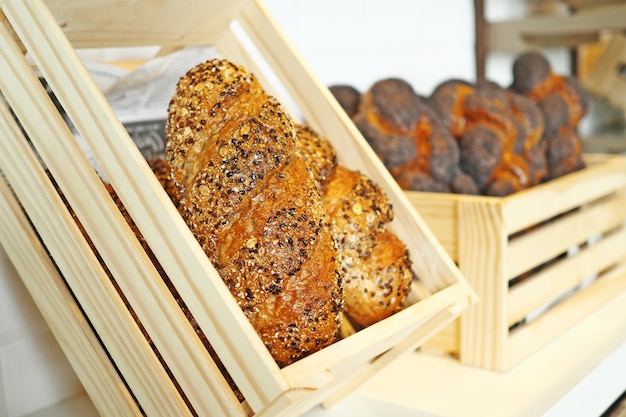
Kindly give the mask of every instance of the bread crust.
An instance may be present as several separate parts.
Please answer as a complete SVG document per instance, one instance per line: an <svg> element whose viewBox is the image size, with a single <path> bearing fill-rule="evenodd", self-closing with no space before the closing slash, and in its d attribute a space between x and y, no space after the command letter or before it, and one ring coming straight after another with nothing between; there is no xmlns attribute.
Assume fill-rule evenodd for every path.
<svg viewBox="0 0 626 417"><path fill-rule="evenodd" d="M192 68L179 82L168 111L166 152L181 199L180 208L182 216L279 366L285 366L332 343L338 333L343 305L342 281L337 266L336 254L321 202L321 195L308 165L297 155L294 124L279 103L265 92L251 73L227 60L214 59Z"/></svg>

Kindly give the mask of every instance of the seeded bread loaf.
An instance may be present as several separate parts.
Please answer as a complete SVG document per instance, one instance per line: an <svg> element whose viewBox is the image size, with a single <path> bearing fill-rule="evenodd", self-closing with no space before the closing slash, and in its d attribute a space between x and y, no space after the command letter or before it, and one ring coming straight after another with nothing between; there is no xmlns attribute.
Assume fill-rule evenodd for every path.
<svg viewBox="0 0 626 417"><path fill-rule="evenodd" d="M342 283L332 239L321 202L321 195L309 166L296 152L295 125L276 100L264 92L254 75L226 60L214 59L194 67L179 82L168 111L166 154L181 198L180 211L186 222L279 366L284 366L332 343L338 333L343 305Z"/></svg>

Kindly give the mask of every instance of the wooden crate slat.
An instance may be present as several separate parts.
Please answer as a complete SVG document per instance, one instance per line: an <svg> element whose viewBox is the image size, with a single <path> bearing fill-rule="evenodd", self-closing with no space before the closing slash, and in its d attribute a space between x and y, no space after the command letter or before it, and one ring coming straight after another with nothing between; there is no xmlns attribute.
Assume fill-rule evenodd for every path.
<svg viewBox="0 0 626 417"><path fill-rule="evenodd" d="M257 1L252 1L237 20L258 49L271 68L284 85L286 92L291 95L307 124L311 125L316 131L330 139L337 151L340 160L350 168L357 169L372 175L375 181L388 187L389 175L378 158L372 158L373 152L369 146L354 146L355 138L358 145L362 145L362 137L354 125L349 120L327 88L317 78L309 67L275 23L264 7Z"/></svg>
<svg viewBox="0 0 626 417"><path fill-rule="evenodd" d="M305 118L307 123L324 135L341 135L346 129L342 123L336 121L341 113L333 111L327 104L329 92L322 88L320 83L292 44L281 30L262 4L257 1L251 1L237 20L284 86L287 92L291 94L293 99ZM338 142L338 154L342 156L345 143ZM366 160L361 160L361 164L367 164ZM355 155L355 159L359 157L360 149L359 154ZM358 161L352 161L354 165ZM330 123L336 125L331 127Z"/></svg>
<svg viewBox="0 0 626 417"><path fill-rule="evenodd" d="M536 310L574 289L585 280L592 276L597 275L608 268L626 260L626 228L624 227L617 232L584 249L580 252L557 263L536 274L512 288L509 294L509 301L507 319L508 326L512 325Z"/></svg>
<svg viewBox="0 0 626 417"><path fill-rule="evenodd" d="M428 226L433 230L442 246L453 260L458 260L458 226L457 201L452 198L447 198L443 195L430 193L420 193L419 196L413 193L406 193L410 202L416 209L419 214L429 219Z"/></svg>
<svg viewBox="0 0 626 417"><path fill-rule="evenodd" d="M601 279L594 283L583 291L579 291L550 309L550 314L543 315L534 321L521 328L519 332L513 332L507 343L508 368L512 366L539 349L561 334L573 325L593 314L611 299L626 291L626 265L622 264Z"/></svg>
<svg viewBox="0 0 626 417"><path fill-rule="evenodd" d="M91 0L86 2L78 0L45 0L46 5L57 19L75 48L90 48L132 46L153 46L208 45L216 42L234 17L247 2L243 0L187 0L183 3L175 0L143 1L121 0L112 5L109 0ZM210 17L210 24L206 23ZM179 17L184 13L184 18Z"/></svg>
<svg viewBox="0 0 626 417"><path fill-rule="evenodd" d="M614 196L607 201L601 202L590 207L583 207L572 215L551 222L514 239L509 244L510 255L508 259L507 270L507 278L511 279L518 276L567 251L572 247L583 243L593 236L610 230L623 224L626 210L626 196L623 194L618 196Z"/></svg>
<svg viewBox="0 0 626 417"><path fill-rule="evenodd" d="M290 117L296 122L303 123L302 115L293 102L292 98L283 87L281 82L277 80L275 75L262 55L249 37L247 33L240 23L240 19L236 19L224 33L216 45L217 49L227 55L228 59L241 65L256 76L265 91L277 99Z"/></svg>
<svg viewBox="0 0 626 417"><path fill-rule="evenodd" d="M428 339L441 330L449 321L450 314L455 314L453 309L449 311L445 310L440 311L423 323L416 331L392 348L386 354L379 357L370 364L364 365L354 373L348 377L341 387L332 394L323 404L327 407L331 407L359 386L362 382L370 378L393 361L409 352L414 351Z"/></svg>
<svg viewBox="0 0 626 417"><path fill-rule="evenodd" d="M523 38L544 39L548 41L551 37L559 37L566 34L573 36L597 33L606 28L624 28L626 20L626 6L621 6L607 7L582 13L560 16L541 16L498 22L490 22L488 28L488 35L486 41L489 46L489 50L494 52L499 51L521 52L533 46Z"/></svg>
<svg viewBox="0 0 626 417"><path fill-rule="evenodd" d="M142 388L132 392L143 405L145 412L167 411L180 412L183 401L169 380L154 355L152 349L141 333L97 259L90 249L81 232L58 195L39 162L5 105L2 105L1 117L0 165L43 240L48 242L47 248L92 322L119 368L126 369L125 379L131 383L140 383ZM0 27L0 53L5 61L10 56L12 65L19 61L20 57L7 52L6 32ZM3 65L0 89L5 95L8 91L6 83L12 81L7 75L9 65ZM47 99L45 93L42 98Z"/></svg>
<svg viewBox="0 0 626 417"><path fill-rule="evenodd" d="M457 354L461 351L460 344L460 320L456 320L446 326L426 341L422 347L423 352L440 355Z"/></svg>
<svg viewBox="0 0 626 417"><path fill-rule="evenodd" d="M594 164L592 159L587 168L562 177L555 181L551 181L519 192L502 199L506 216L506 232L511 234L572 209L611 193L623 187L626 175L623 164L619 156L607 156L604 163ZM602 181L597 180L602 177Z"/></svg>
<svg viewBox="0 0 626 417"><path fill-rule="evenodd" d="M467 294L464 285L459 283L452 285L429 297L391 316L384 321L373 325L360 331L341 341L337 342L314 355L303 359L283 369L284 376L290 381L292 386L306 386L314 376L307 369L325 369L332 375L339 376L366 362L368 358L375 357L392 347L420 327L421 323L432 315L434 305L448 305L447 312L466 308L472 301L472 297L463 297L463 294ZM402 329L401 333L396 329Z"/></svg>
<svg viewBox="0 0 626 417"><path fill-rule="evenodd" d="M134 234L126 224L94 171L84 157L82 151L67 128L30 69L22 56L13 56L12 64L17 67L14 71L22 77L31 77L24 88L4 74L7 84L2 90L11 95L13 107L39 150L42 157L64 191L67 198L111 271L161 353L168 361L168 367L175 375L197 410L231 409L236 402L235 396L218 398L206 392L205 387L224 385L223 378L183 313L179 308L151 262L141 248ZM33 110L38 108L49 117L27 119ZM51 138L66 138L58 143L65 145L55 147ZM137 289L138 280L146 284L144 289ZM174 318L166 318L173 311L179 313ZM40 107L47 103L47 108Z"/></svg>
<svg viewBox="0 0 626 417"><path fill-rule="evenodd" d="M278 368L217 274L171 203L134 144L94 84L61 31L49 22L53 18L47 13L30 14L25 10L19 14L24 20L18 32L73 122L84 138L121 199L135 221L202 329L206 334L253 409L260 407L281 393L287 387L278 376ZM39 9L29 1L34 10ZM228 341L228 336L236 342Z"/></svg>
<svg viewBox="0 0 626 417"><path fill-rule="evenodd" d="M75 180L81 176L81 171L65 173L71 177L72 181L59 181L60 184L73 183L75 187L73 191L78 197L74 200L71 192L66 195L80 218L81 206L75 202L89 201L90 205L82 211L91 214L100 211L98 216L93 217L95 224L90 224L88 215L82 215L82 223L88 231L92 229L91 235L99 237L107 244L99 247L101 255L108 260L107 265L114 275L120 276L128 275L131 280L116 280L136 311L161 352L167 358L176 358L176 352L186 351L187 355L177 356L183 359L178 364L170 360L169 367L177 376L180 384L187 389L185 394L195 401L194 407L200 410L231 409L237 399L231 398L216 398L201 387L222 384L223 379L204 348L196 337L196 333L163 284L151 262L139 247L135 237L122 219L117 219L127 231L125 236L114 235L116 227L110 213L116 213L115 207L97 178L90 183L81 183ZM60 172L55 167L81 167L80 159L82 152L81 148L45 149L46 145L51 143L45 132L54 137L71 136L56 119L56 129L53 121L47 125L40 120L35 121L45 130L37 132L23 116L25 127L35 134L31 137L34 142L39 144L39 148L51 171ZM13 108L22 111L21 116L28 114L30 109L36 108L34 101ZM143 276L148 291L139 291L133 290L136 280ZM166 313L173 309L180 312L175 320L167 320ZM90 178L86 174L90 172L96 177L95 173L83 164L82 178ZM95 195L96 187L101 187L101 194L105 195L104 199ZM28 97L23 88L13 94ZM40 104L47 100L50 108L54 108L44 93ZM28 66L21 68L23 76L28 73ZM38 82L34 79L26 85L36 86ZM71 154L79 156L71 160ZM14 63L20 61L16 56ZM73 143L70 138L66 143ZM105 222L109 227L102 227ZM96 238L93 243L99 243ZM19 88L18 84L11 85Z"/></svg>
<svg viewBox="0 0 626 417"><path fill-rule="evenodd" d="M291 414L285 414L280 406L272 407L264 410L258 417L272 417L277 416L286 417L300 414L308 409L313 404L321 403L326 407L331 407L365 381L387 365L408 352L413 351L429 337L450 321L450 317L459 314L459 309L464 310L463 303L455 303L448 309L444 309L425 319L415 323L416 329L401 341L382 355L377 356L375 360L361 364L350 371L342 373L338 378L333 377L336 381L334 385L321 386L310 396L296 406ZM463 290L460 284L457 289L452 291Z"/></svg>
<svg viewBox="0 0 626 417"><path fill-rule="evenodd" d="M459 266L470 284L476 292L480 301L461 317L461 332L460 336L461 360L489 367L501 365L503 359L499 353L508 333L503 324L506 307L506 293L509 285L505 280L497 278L504 276L506 261L506 235L504 231L502 206L488 200L470 199L462 199L459 203ZM489 262L483 261L489 258Z"/></svg>
<svg viewBox="0 0 626 417"><path fill-rule="evenodd" d="M123 417L137 417L142 415L141 411L100 344L97 336L86 321L74 299L37 237L8 185L0 176L0 210L3 214L0 218L0 233L7 254L20 275L29 278L24 280L25 285L45 319L60 346L73 364L75 373L88 392L92 393L91 400L102 415L113 415Z"/></svg>
<svg viewBox="0 0 626 417"><path fill-rule="evenodd" d="M591 92L598 95L606 97L612 104L626 110L626 80L620 70L626 61L626 37L622 34L615 34L608 43L605 50L594 65L588 77L584 81L585 87Z"/></svg>

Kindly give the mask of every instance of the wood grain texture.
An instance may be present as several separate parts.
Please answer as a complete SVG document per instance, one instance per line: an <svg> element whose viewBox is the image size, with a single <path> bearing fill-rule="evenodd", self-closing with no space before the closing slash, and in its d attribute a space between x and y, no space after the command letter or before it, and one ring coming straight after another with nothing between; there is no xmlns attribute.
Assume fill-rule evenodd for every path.
<svg viewBox="0 0 626 417"><path fill-rule="evenodd" d="M507 342L508 362L505 369L510 368L543 347L586 318L593 315L595 311L601 308L612 299L624 294L626 290L626 265L621 264L601 279L587 288L583 291L576 292L550 309L550 313L541 316L527 325L520 328L519 332L513 332Z"/></svg>
<svg viewBox="0 0 626 417"><path fill-rule="evenodd" d="M409 201L421 216L428 219L428 225L436 234L438 240L449 255L454 261L458 260L458 232L457 199L453 198L449 198L441 194L406 192L407 197Z"/></svg>
<svg viewBox="0 0 626 417"><path fill-rule="evenodd" d="M462 363L470 363L483 367L500 369L506 362L506 353L502 348L508 335L504 314L506 310L508 282L505 278L506 274L505 267L507 260L506 244L507 238L503 225L503 214L501 206L482 202L472 202L464 201L459 206L458 218L459 228L459 266L470 284L476 292L480 301L461 317L460 345L461 349L459 356Z"/></svg>
<svg viewBox="0 0 626 417"><path fill-rule="evenodd" d="M606 270L617 265L624 264L626 259L626 228L622 227L621 229L588 248L564 259L559 263L545 268L512 288L509 293L509 305L507 317L507 324L511 326L537 309L574 290L589 277L599 276Z"/></svg>
<svg viewBox="0 0 626 417"><path fill-rule="evenodd" d="M614 105L626 111L626 80L621 69L626 61L626 37L622 34L615 34L608 43L604 51L593 67L588 77L584 82L584 86L592 93L605 97Z"/></svg>
<svg viewBox="0 0 626 417"><path fill-rule="evenodd" d="M624 171L626 163L622 155L604 155L603 161L596 156L584 155L587 168L539 185L504 198L502 202L505 206L506 220L506 233L511 234L550 218L612 193L623 188L626 174Z"/></svg>
<svg viewBox="0 0 626 417"><path fill-rule="evenodd" d="M508 247L510 254L507 269L507 278L512 279L566 252L573 247L577 247L596 235L605 233L624 224L624 214L626 210L626 197L624 193L610 195L605 199L582 206L569 215L551 220L547 223L527 232L516 238L511 240Z"/></svg>
<svg viewBox="0 0 626 417"><path fill-rule="evenodd" d="M213 381L220 376L210 373L211 361L205 349L201 347L195 333L179 309L118 211L76 143L71 139L57 143L62 147L55 149L47 137L72 137L42 90L37 99L27 93L29 88L36 90L38 83L35 78L23 79L32 71L24 64L13 73L23 78L11 81L3 74L7 87L2 91L15 91L13 105L18 111L33 141L41 141L40 152L113 274L122 288L132 290L127 295L133 302L146 326L151 327L153 336L165 354L172 353L170 367L187 387L187 396L197 398L195 408L209 410L220 402L230 408L233 400L215 400L202 387L217 384ZM144 224L154 216L173 217L174 209L156 179L119 122L106 104L73 51L55 26L49 23L50 16L37 8L37 2L15 2L7 5L5 12L24 41L70 116L105 169L129 211L140 205L140 214L134 216L135 220L143 218L148 220L136 222L142 231L164 232L163 225L153 228ZM218 333L213 339L215 348L229 353L224 355L225 360L237 353L237 349L249 349L240 357L251 357L268 351L249 346L252 340L263 346L251 329L245 334L246 319L242 317L238 326L227 320L228 315L214 312L219 318L208 324L194 310L194 315L203 328ZM259 395L267 399L256 401L260 403L281 393L281 388L267 382L255 384L248 397L253 404ZM216 299L212 305L218 307L220 300L231 301L230 295L218 299L220 292L208 289L206 278L197 286L203 290L189 289L195 296L207 292L212 295L196 303L206 310L206 300ZM191 268L195 263L182 261L179 256L170 257L169 247L181 241L158 236L158 240L170 258ZM219 346L219 340L236 331L229 328L243 329L244 335L235 345ZM269 372L266 365L256 370L248 371L240 378L244 388L249 375L262 375ZM210 265L205 265L200 272L186 273L200 279L211 276ZM263 361L250 362L232 359L234 370L242 366L259 366ZM185 280L178 270L169 274L173 281ZM141 279L152 290L146 291L136 284ZM204 255L197 253L196 262L208 263ZM13 56L10 61L16 65L21 61ZM213 271L214 282L223 284ZM177 312L177 318L162 318ZM196 244L190 236L185 244ZM235 304L231 309L243 315ZM170 325L171 333L167 332L163 324ZM194 307L191 297L187 302L190 308ZM135 194L132 185L143 191ZM189 355L175 354L185 349ZM166 227L168 231L187 230ZM141 199L151 192L152 199ZM173 397L161 393L163 399ZM194 252L185 252L188 259ZM184 244L178 244L179 252ZM265 363L274 363L268 358Z"/></svg>
<svg viewBox="0 0 626 417"><path fill-rule="evenodd" d="M80 308L56 267L47 255L46 248L41 245L39 239L9 185L0 177L0 209L3 214L0 218L0 237L12 263L20 275L28 278L23 280L25 285L66 356L73 365L73 370L87 391L92 393L91 399L101 415L113 415L123 417L133 417L142 416L141 411L108 356L86 318L82 314Z"/></svg>
<svg viewBox="0 0 626 417"><path fill-rule="evenodd" d="M88 2L60 0L45 0L46 5L55 17L55 21L60 25L75 48L88 48L138 46L154 46L208 45L216 43L235 16L248 1L244 0L187 0L183 3L175 0L143 1L124 0L112 2L108 0L93 0Z"/></svg>

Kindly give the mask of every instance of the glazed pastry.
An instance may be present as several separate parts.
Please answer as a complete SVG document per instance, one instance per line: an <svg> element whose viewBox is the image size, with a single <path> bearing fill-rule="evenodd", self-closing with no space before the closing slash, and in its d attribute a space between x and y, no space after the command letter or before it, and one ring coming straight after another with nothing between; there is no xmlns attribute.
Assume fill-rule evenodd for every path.
<svg viewBox="0 0 626 417"><path fill-rule="evenodd" d="M359 103L361 94L357 89L349 85L342 85L334 85L329 87L329 89L332 94L349 117L353 117L358 110Z"/></svg>
<svg viewBox="0 0 626 417"><path fill-rule="evenodd" d="M407 83L398 79L386 79L376 83L362 96L359 111L353 119L356 125L377 154L392 173L402 170L404 166L413 162L418 156L418 149L419 143L415 139L413 133L419 123L423 109L423 103Z"/></svg>
<svg viewBox="0 0 626 417"><path fill-rule="evenodd" d="M407 190L441 192L448 192L456 186L459 192L474 193L477 188L471 186L471 180L459 169L459 149L457 143L450 133L442 124L439 117L430 107L427 101L415 93L409 84L402 80L393 78L377 81L361 98L359 110L353 121L401 187ZM463 181L457 181L458 176L465 176Z"/></svg>
<svg viewBox="0 0 626 417"><path fill-rule="evenodd" d="M506 91L509 104L511 119L515 127L517 137L514 152L523 157L526 162L530 179L529 186L541 183L547 177L547 160L545 154L546 147L543 140L545 129L544 117L540 108L535 102L525 96L510 91Z"/></svg>
<svg viewBox="0 0 626 417"><path fill-rule="evenodd" d="M512 70L513 74L513 81L511 89L532 99L537 101L543 98L553 90L554 76L550 63L544 55L537 51L529 51L518 55L514 61Z"/></svg>
<svg viewBox="0 0 626 417"><path fill-rule="evenodd" d="M580 139L576 131L570 127L566 127L558 130L558 133L551 137L546 139L547 143L547 147L546 158L549 171L547 177L549 180L581 169L585 167L582 157L582 148Z"/></svg>
<svg viewBox="0 0 626 417"><path fill-rule="evenodd" d="M520 55L515 61L513 69L514 82L511 89L520 93L537 103L544 120L544 131L539 148L545 150L545 162L544 179L551 179L585 167L582 157L582 144L576 131L579 123L586 113L589 105L589 99L588 95L577 79L573 77L554 74L547 59L541 53L534 51ZM533 163L539 162L538 154L540 150L534 150L535 156ZM541 170L535 169L535 178Z"/></svg>
<svg viewBox="0 0 626 417"><path fill-rule="evenodd" d="M473 128L464 134L460 141L461 155L461 167L473 178L482 194L498 196L504 196L528 187L530 179L528 167L523 158L510 150L502 140L498 131L494 130L493 126L479 124L475 124Z"/></svg>
<svg viewBox="0 0 626 417"><path fill-rule="evenodd" d="M465 110L464 108L466 97L475 92L475 87L469 83L462 80L453 79L444 81L437 86L429 98L429 102L434 111L438 114L445 128L456 138L460 138L467 129L466 125Z"/></svg>

